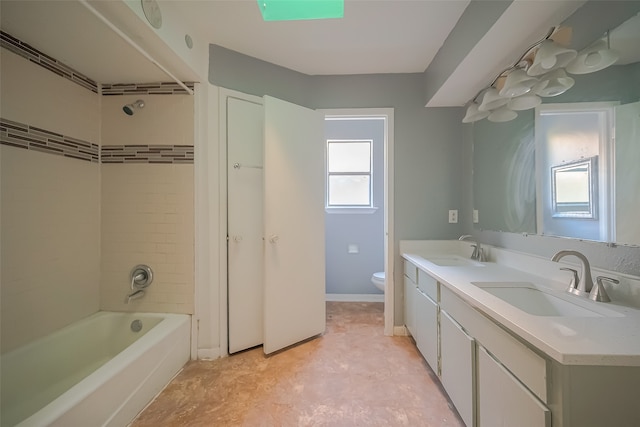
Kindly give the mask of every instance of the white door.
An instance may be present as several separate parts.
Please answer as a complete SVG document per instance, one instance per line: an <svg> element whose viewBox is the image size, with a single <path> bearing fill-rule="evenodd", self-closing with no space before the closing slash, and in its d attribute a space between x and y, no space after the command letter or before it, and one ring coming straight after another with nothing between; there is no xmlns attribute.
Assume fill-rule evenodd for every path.
<svg viewBox="0 0 640 427"><path fill-rule="evenodd" d="M229 354L262 344L263 340L263 261L264 257L263 222L263 128L264 113L262 105L245 100L227 97L227 149L228 199L228 301Z"/></svg>
<svg viewBox="0 0 640 427"><path fill-rule="evenodd" d="M264 96L264 121L264 228L265 232L264 297L264 353L268 354L324 332L325 328L325 293L324 166L323 115L318 112L270 97Z"/></svg>

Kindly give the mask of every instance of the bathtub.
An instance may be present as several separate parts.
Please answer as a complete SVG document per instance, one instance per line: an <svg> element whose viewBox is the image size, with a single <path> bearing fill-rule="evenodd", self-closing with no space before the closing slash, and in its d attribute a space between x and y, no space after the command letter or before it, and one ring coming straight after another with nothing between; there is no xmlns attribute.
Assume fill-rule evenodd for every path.
<svg viewBox="0 0 640 427"><path fill-rule="evenodd" d="M14 426L126 426L170 380L188 360L190 355L190 315L99 312L38 340L1 356L1 425L5 427ZM136 319L141 321L141 329L136 333L131 326Z"/></svg>

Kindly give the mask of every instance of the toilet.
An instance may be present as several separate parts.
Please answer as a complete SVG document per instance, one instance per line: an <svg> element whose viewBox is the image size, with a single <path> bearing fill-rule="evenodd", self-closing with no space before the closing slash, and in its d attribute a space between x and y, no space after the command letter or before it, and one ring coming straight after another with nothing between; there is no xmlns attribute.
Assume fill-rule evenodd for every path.
<svg viewBox="0 0 640 427"><path fill-rule="evenodd" d="M384 292L385 290L385 272L377 272L373 274L371 278L371 282L379 289Z"/></svg>

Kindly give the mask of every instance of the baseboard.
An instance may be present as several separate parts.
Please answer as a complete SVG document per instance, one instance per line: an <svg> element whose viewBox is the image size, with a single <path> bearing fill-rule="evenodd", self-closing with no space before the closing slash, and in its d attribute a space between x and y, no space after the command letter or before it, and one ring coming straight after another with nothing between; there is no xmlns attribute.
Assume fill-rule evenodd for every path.
<svg viewBox="0 0 640 427"><path fill-rule="evenodd" d="M393 330L394 336L408 336L409 334L407 328L403 325L401 326L394 326L394 332Z"/></svg>
<svg viewBox="0 0 640 427"><path fill-rule="evenodd" d="M326 301L351 302L384 302L384 294L326 294Z"/></svg>

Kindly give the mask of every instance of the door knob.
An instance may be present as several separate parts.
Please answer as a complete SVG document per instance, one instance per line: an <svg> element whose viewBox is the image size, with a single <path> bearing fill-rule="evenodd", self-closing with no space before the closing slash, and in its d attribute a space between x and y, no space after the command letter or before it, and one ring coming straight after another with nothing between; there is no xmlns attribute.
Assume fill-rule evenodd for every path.
<svg viewBox="0 0 640 427"><path fill-rule="evenodd" d="M233 239L236 243L238 243L242 241L242 236L234 236Z"/></svg>
<svg viewBox="0 0 640 427"><path fill-rule="evenodd" d="M274 234L270 236L269 240L271 243L275 243L279 240L279 236Z"/></svg>

